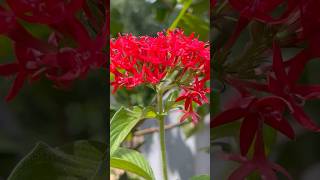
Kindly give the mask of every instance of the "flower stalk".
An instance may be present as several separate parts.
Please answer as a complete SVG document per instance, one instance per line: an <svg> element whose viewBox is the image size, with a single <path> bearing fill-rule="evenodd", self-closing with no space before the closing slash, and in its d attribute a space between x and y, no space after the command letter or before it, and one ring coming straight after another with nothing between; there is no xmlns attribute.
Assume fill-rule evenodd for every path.
<svg viewBox="0 0 320 180"><path fill-rule="evenodd" d="M163 101L162 92L160 89L157 93L157 98L158 110L158 114L159 126L160 132L159 130L160 138L161 153L162 161L162 166L163 178L164 180L168 180L167 165L166 152L165 135L165 119L163 115Z"/></svg>

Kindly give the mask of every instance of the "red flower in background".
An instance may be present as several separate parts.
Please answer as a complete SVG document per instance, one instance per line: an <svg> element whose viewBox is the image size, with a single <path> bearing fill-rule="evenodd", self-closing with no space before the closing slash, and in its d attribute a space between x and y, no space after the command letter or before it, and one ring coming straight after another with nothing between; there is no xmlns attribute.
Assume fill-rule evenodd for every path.
<svg viewBox="0 0 320 180"><path fill-rule="evenodd" d="M315 131L319 131L320 129L304 112L301 106L304 106L304 101L312 98L319 97L320 93L320 85L296 85L295 82L291 81L285 70L282 58L280 47L274 42L273 52L274 50L273 65L273 70L275 74L275 78L269 76L269 91L277 96L281 97L287 101L292 112L291 113L300 124L304 127L310 130Z"/></svg>
<svg viewBox="0 0 320 180"><path fill-rule="evenodd" d="M227 49L231 47L237 39L240 34L243 30L252 20L256 20L264 23L271 24L278 24L283 23L287 20L289 16L297 7L299 0L229 0L230 5L237 11L241 14L238 16L240 16L235 29L232 34L225 46ZM286 10L282 14L275 18L271 15L280 5L286 5Z"/></svg>
<svg viewBox="0 0 320 180"><path fill-rule="evenodd" d="M265 123L275 129L282 133L291 139L295 138L294 137L294 132L292 128L286 119L282 115L285 109L286 104L283 100L279 98L274 96L266 97L259 99L252 96L250 97L243 97L239 99L238 104L234 105L235 107L225 110L212 120L210 126L212 128L223 125L223 124L230 123L243 118L240 130L240 149L242 155L246 155L253 141L258 129L259 124Z"/></svg>
<svg viewBox="0 0 320 180"><path fill-rule="evenodd" d="M306 100L317 98L320 96L320 85L299 85L295 83L296 79L290 76L287 72L283 61L280 48L275 41L273 44L273 62L272 69L275 75L268 75L268 84L266 85L253 82L240 81L237 83L242 85L241 86L247 87L255 89L259 91L264 91L272 94L280 98L285 102L293 117L305 128L314 131L320 131L320 128L311 119L304 111L302 107L305 103ZM298 69L297 65L300 65L297 63L293 63L287 68L289 68L288 72L291 73L290 68Z"/></svg>
<svg viewBox="0 0 320 180"><path fill-rule="evenodd" d="M287 0L289 1L283 0L229 0L230 5L236 10L240 13L240 17L244 17L248 19L248 20L252 20L254 19L262 22L269 23L279 23L284 22L290 13L296 8L298 0ZM281 5L286 5L286 10L279 17L275 18L271 16L272 12L278 7Z"/></svg>
<svg viewBox="0 0 320 180"><path fill-rule="evenodd" d="M228 180L244 180L252 173L257 171L260 173L260 177L263 179L268 180L277 180L277 177L275 172L279 172L286 176L289 180L293 180L293 179L287 171L279 165L274 163L269 162L266 157L265 149L262 132L262 127L259 125L255 139L254 147L254 151L252 159L249 159L246 157L241 156L237 155L226 155L225 154L224 159L235 161L239 163L241 163L240 167L233 171L233 173L229 176Z"/></svg>
<svg viewBox="0 0 320 180"><path fill-rule="evenodd" d="M76 12L80 10L86 6L84 0L72 0L68 3L64 0L6 0L6 1L14 13L20 18L26 21L36 23L47 24L51 24L58 23L73 16Z"/></svg>
<svg viewBox="0 0 320 180"><path fill-rule="evenodd" d="M16 58L16 62L0 65L0 76L7 76L16 75L16 78L6 100L10 100L14 98L22 87L25 80L37 80L43 75L54 82L57 87L66 87L76 79L84 77L88 71L94 68L100 68L106 64L107 55L102 51L107 42L108 28L106 11L101 13L102 23L97 20L92 14L86 1L80 0L74 0L67 2L63 0L53 0L45 1L41 0L31 1L24 1L20 0L16 1L8 0L6 2L10 10L0 6L0 34L7 36L13 41ZM49 26L52 30L51 35L46 39L39 39L30 34L17 20L22 19L30 23L38 23ZM82 13L93 27L86 27L76 16L77 13ZM90 35L88 28L93 28L98 33L94 36ZM106 5L104 1L97 1L96 4L102 7ZM74 44L66 44L65 39L72 39Z"/></svg>
<svg viewBox="0 0 320 180"><path fill-rule="evenodd" d="M189 36L184 35L183 31L179 30L166 32L168 33L159 32L156 37L145 36L137 37L130 34L124 35L119 35L119 38L110 40L110 58L111 60L110 71L114 76L114 81L110 83L114 87L113 92L120 88L125 87L129 89L144 84L156 85L167 79L168 74L178 70L179 76L174 80L183 90L182 94L178 97L176 101L185 101L184 115L181 119L182 121L188 117L192 118L193 122L197 122L199 117L193 110L192 105L192 101L202 106L202 103L209 103L206 95L210 91L204 84L209 80L210 68L210 58L209 47L207 43L200 41L192 34Z"/></svg>
<svg viewBox="0 0 320 180"><path fill-rule="evenodd" d="M297 81L301 75L303 71L305 66L309 61L320 57L319 49L320 35L320 12L318 8L316 8L320 6L320 2L316 0L308 0L302 1L299 5L299 11L300 15L296 21L300 23L296 31L298 43L306 43L307 46L302 49L299 53L292 58L287 61L291 64L288 74L290 81Z"/></svg>
<svg viewBox="0 0 320 180"><path fill-rule="evenodd" d="M267 153L264 151L262 127L263 122L292 139L295 134L289 123L284 117L287 108L291 115L303 128L310 131L319 132L320 128L304 110L305 103L309 100L318 99L320 96L320 84L301 84L299 81L309 61L320 57L319 49L320 37L320 10L319 12L320 1L316 0L290 0L286 1L282 0L230 0L226 3L218 3L217 9L227 4L240 14L234 30L231 35L221 48L218 47L217 52L228 53L233 50L232 47L244 29L252 22L259 27L264 27L260 30L253 29L253 26L247 29L251 32L268 31L267 35L260 34L266 40L272 39L274 44L270 47L270 41L262 42L255 42L253 37L247 47L253 45L257 45L256 49L252 46L252 51L247 49L243 51L245 58L236 58L235 65L248 68L248 62L253 64L253 74L238 72L234 73L233 58L229 61L225 56L217 57L217 64L219 64L219 57L224 64L220 66L226 68L219 79L236 89L240 93L242 97L237 104L232 107L225 110L212 119L211 123L211 127L215 127L242 119L242 123L240 129L240 149L242 156L229 155L227 159L236 161L241 163L240 167L233 172L229 179L232 180L244 179L254 171L258 171L263 179L277 180L277 177L274 171L280 172L292 179L284 169L277 165L267 161ZM284 61L282 57L281 47L288 48L298 48L302 49L298 53L288 60ZM271 49L273 53L272 66L267 65L263 60ZM254 142L254 153L252 158L244 157L244 155L248 156L248 150ZM231 15L225 9L221 14ZM252 61L259 56L261 56L261 60ZM221 29L222 23L216 26ZM257 69L262 71L255 73ZM262 51L257 50L262 47Z"/></svg>

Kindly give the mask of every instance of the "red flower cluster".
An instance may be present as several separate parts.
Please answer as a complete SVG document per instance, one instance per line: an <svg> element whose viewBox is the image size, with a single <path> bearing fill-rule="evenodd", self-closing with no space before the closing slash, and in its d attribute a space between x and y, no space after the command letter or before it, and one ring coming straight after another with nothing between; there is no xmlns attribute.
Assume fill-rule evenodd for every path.
<svg viewBox="0 0 320 180"><path fill-rule="evenodd" d="M116 39L111 39L110 46L110 58L111 56L110 72L115 75L115 80L111 83L114 88L113 92L115 92L118 88L125 87L129 89L140 85L144 83L147 84L156 85L167 80L174 72L178 72L177 77L170 83L175 83L182 89L182 95L175 101L185 101L185 106L184 110L185 114L181 119L183 122L188 116L192 118L193 122L197 122L199 117L194 111L192 104L194 102L200 105L203 103L209 103L206 95L209 91L205 84L209 80L210 68L210 58L209 47L207 43L200 41L192 34L189 36L185 36L182 30L180 30L166 32L168 33L158 32L157 37L143 36L137 37L130 34L125 35L121 35Z"/></svg>
<svg viewBox="0 0 320 180"><path fill-rule="evenodd" d="M68 85L77 78L85 76L89 69L101 67L106 63L107 56L102 49L106 46L108 31L107 25L106 10L99 11L102 20L100 21L94 16L89 6L85 0L73 0L69 1L61 0L7 0L0 8L0 34L9 37L13 43L16 61L8 64L0 64L0 76L9 76L16 75L16 78L10 91L6 99L8 101L15 97L27 79L36 80L42 75L53 81L57 87L64 87ZM34 24L42 24L48 26L52 31L50 36L45 39L40 39L35 37L27 31L21 22L23 21ZM95 6L104 7L108 8L103 0L95 2ZM90 23L90 27L84 24ZM94 34L90 32L98 32ZM85 22L80 21L85 19Z"/></svg>
<svg viewBox="0 0 320 180"><path fill-rule="evenodd" d="M305 1L293 0L286 1L282 0L274 0L270 1L260 0L250 0L236 1L230 0L230 5L236 10L240 12L240 15L237 27L224 48L228 49L232 46L243 29L253 20L268 24L287 27L290 32L289 40L282 41L281 37L275 36L272 49L273 53L273 59L271 67L264 72L265 78L264 82L253 80L243 80L231 75L227 75L223 78L228 84L236 88L242 96L239 103L217 115L211 122L212 128L238 120L243 119L240 130L240 148L242 157L236 156L228 156L228 159L242 163L242 166L238 169L230 176L229 180L236 180L245 179L253 170L258 170L265 179L272 180L276 180L277 178L273 170L279 171L290 177L281 167L267 161L263 139L263 122L293 140L295 134L290 124L284 117L284 114L287 110L301 126L309 131L320 132L320 127L304 112L303 107L306 101L312 99L320 98L320 85L302 85L297 82L301 76L306 64L311 60L320 56L319 50L320 36L320 13L318 9L320 2L316 0L307 0ZM281 46L292 47L298 47L302 45L303 48L297 55L285 61L282 59ZM280 17L275 19L270 16L274 9L286 2L287 8ZM255 138L253 160L244 157L253 143Z"/></svg>

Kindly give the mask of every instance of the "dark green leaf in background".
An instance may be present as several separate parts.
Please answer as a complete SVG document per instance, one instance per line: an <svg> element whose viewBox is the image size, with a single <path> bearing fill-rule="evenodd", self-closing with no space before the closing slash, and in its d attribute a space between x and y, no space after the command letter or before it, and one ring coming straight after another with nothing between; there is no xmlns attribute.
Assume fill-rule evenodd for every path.
<svg viewBox="0 0 320 180"><path fill-rule="evenodd" d="M75 143L58 148L52 148L47 145L43 143L38 143L35 147L15 168L9 177L8 180L52 180L104 180L108 178L106 168L106 145L101 143L88 141L77 141Z"/></svg>

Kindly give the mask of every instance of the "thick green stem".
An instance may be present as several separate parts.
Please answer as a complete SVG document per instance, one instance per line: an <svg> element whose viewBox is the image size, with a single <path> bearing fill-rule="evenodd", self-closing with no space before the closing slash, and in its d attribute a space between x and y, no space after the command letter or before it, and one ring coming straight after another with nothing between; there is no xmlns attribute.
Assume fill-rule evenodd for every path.
<svg viewBox="0 0 320 180"><path fill-rule="evenodd" d="M160 132L159 130L160 136L160 142L161 150L162 162L163 178L164 180L168 180L167 167L166 151L165 138L165 119L163 115L162 99L162 97L163 99L161 90L157 95L158 110L159 116L159 126Z"/></svg>

